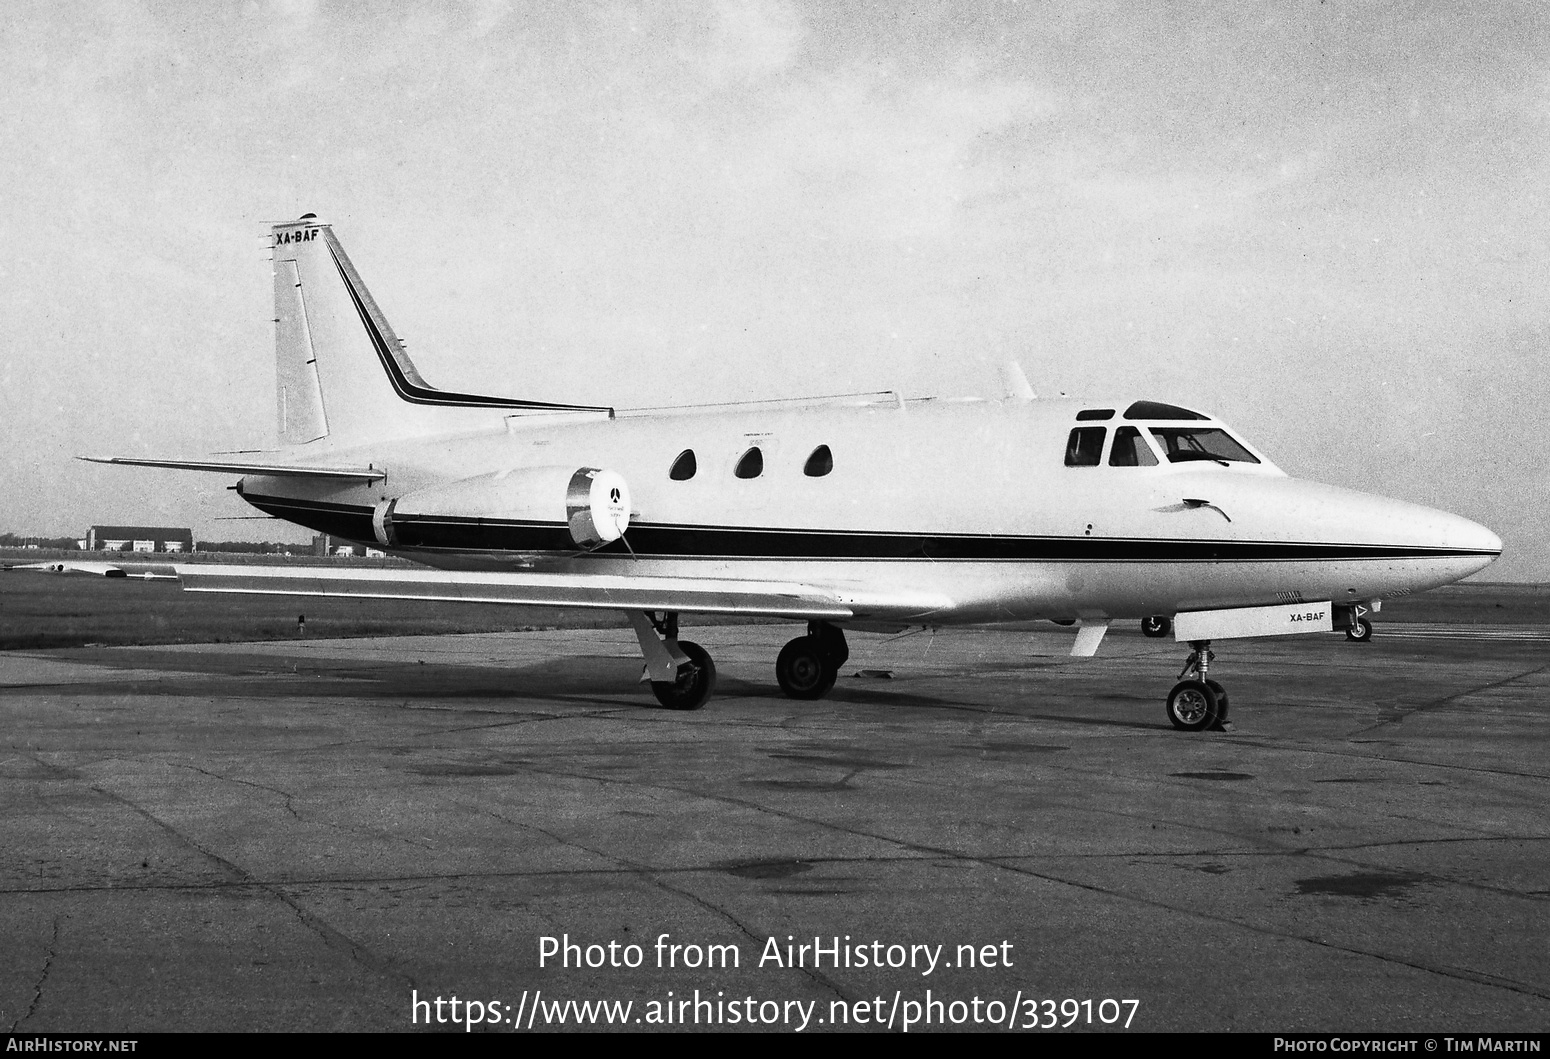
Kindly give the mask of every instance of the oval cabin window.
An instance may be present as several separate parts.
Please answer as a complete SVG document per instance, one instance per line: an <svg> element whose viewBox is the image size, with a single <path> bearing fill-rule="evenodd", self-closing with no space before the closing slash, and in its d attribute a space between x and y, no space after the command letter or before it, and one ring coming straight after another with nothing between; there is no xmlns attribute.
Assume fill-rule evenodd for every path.
<svg viewBox="0 0 1550 1059"><path fill-rule="evenodd" d="M832 453L828 445L820 445L810 455L804 467L804 475L811 477L821 477L830 473L833 468Z"/></svg>
<svg viewBox="0 0 1550 1059"><path fill-rule="evenodd" d="M697 471L697 462L693 449L686 449L675 460L670 471L671 480L684 481L693 478Z"/></svg>
<svg viewBox="0 0 1550 1059"><path fill-rule="evenodd" d="M762 473L763 467L762 451L757 446L746 451L736 464L735 475L741 479L751 479L759 477Z"/></svg>

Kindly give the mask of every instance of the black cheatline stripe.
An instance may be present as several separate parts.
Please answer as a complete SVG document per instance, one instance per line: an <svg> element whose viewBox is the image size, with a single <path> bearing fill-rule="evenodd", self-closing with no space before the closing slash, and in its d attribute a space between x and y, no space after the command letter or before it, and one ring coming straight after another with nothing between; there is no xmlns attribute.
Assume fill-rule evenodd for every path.
<svg viewBox="0 0 1550 1059"><path fill-rule="evenodd" d="M597 554L663 557L703 558L845 560L1187 562L1277 562L1482 557L1498 554L1490 551L1386 545L982 535L962 534L917 534L637 524L628 529L629 550L619 541L597 550ZM392 527L399 548L574 553L577 549L564 524L449 516L394 514ZM374 539L370 508L246 495L256 507L304 525L319 527L319 520L356 527L356 533L328 530L355 539Z"/></svg>
<svg viewBox="0 0 1550 1059"><path fill-rule="evenodd" d="M371 508L318 501L306 501L253 495L242 492L242 498L260 510L279 518L331 535L351 540L375 541Z"/></svg>
<svg viewBox="0 0 1550 1059"><path fill-rule="evenodd" d="M439 390L412 381L402 368L397 358L402 354L392 349L372 318L340 258L343 249L336 250L331 241L327 244L331 257L395 391L401 399L407 402L426 405L572 411L612 412L609 408L601 406L584 406L519 400Z"/></svg>

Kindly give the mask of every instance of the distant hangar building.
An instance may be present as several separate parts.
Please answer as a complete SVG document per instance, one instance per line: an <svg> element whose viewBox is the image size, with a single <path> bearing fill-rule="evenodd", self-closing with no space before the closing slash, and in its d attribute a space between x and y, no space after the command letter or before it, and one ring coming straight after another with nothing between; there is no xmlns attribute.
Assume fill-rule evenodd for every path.
<svg viewBox="0 0 1550 1059"><path fill-rule="evenodd" d="M146 552L192 552L194 544L190 528L97 525L90 528L85 543L85 549L92 550Z"/></svg>

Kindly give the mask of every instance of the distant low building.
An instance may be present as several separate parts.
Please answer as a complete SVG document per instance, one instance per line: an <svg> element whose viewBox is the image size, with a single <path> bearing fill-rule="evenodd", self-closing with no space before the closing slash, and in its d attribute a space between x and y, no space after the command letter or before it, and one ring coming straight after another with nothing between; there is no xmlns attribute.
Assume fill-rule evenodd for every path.
<svg viewBox="0 0 1550 1059"><path fill-rule="evenodd" d="M190 552L194 544L191 530L187 528L100 525L90 527L84 545L87 550L148 552Z"/></svg>

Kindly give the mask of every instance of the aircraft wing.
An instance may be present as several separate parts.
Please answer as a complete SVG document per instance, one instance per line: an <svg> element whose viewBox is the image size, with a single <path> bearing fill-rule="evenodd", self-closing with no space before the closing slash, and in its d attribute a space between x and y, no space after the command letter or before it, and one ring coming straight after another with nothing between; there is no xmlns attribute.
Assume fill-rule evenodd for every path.
<svg viewBox="0 0 1550 1059"><path fill-rule="evenodd" d="M131 578L143 580L179 580L172 566L167 564L118 565L114 563L91 561L56 561L21 564L5 564L4 569L8 572L37 572L59 574L81 574L101 576L112 578Z"/></svg>
<svg viewBox="0 0 1550 1059"><path fill-rule="evenodd" d="M247 475L338 480L353 480L374 481L386 478L386 472L375 468L306 466L267 463L259 461L240 461L134 458L77 456L82 461L116 465L139 466Z"/></svg>
<svg viewBox="0 0 1550 1059"><path fill-rule="evenodd" d="M313 567L252 567L232 565L178 564L175 570L187 591L516 604L632 611L678 611L707 614L733 614L809 619L843 620L854 616L856 610L836 592L798 583L712 578L553 573L518 573L421 570L340 569Z"/></svg>

